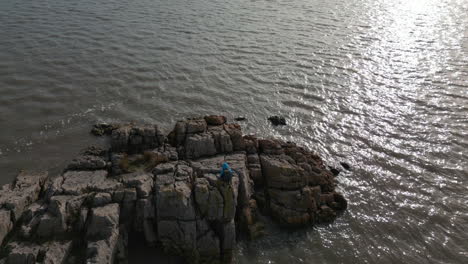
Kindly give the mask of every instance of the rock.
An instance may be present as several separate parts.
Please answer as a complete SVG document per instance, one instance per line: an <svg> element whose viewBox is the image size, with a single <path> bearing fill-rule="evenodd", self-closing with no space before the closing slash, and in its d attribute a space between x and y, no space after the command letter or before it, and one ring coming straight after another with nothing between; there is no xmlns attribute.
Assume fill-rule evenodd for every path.
<svg viewBox="0 0 468 264"><path fill-rule="evenodd" d="M285 160L283 156L275 156L261 155L260 157L263 174L264 178L266 181L267 185L271 188L285 189L292 190L304 187L307 183L304 170L300 167Z"/></svg>
<svg viewBox="0 0 468 264"><path fill-rule="evenodd" d="M43 257L43 262L41 263L48 264L59 264L66 263L66 262L71 251L72 246L72 242L70 241L67 241L63 242L53 242L49 244L48 243L47 249Z"/></svg>
<svg viewBox="0 0 468 264"><path fill-rule="evenodd" d="M234 151L243 150L244 150L245 147L244 140L241 129L240 125L236 124L224 124L224 129L229 135L230 136Z"/></svg>
<svg viewBox="0 0 468 264"><path fill-rule="evenodd" d="M83 155L75 159L67 166L67 170L96 170L105 169L107 165L107 161L105 160L101 157L92 155Z"/></svg>
<svg viewBox="0 0 468 264"><path fill-rule="evenodd" d="M183 145L185 141L187 130L187 125L185 121L178 121L176 124L174 129L168 137L169 137L172 145L177 147Z"/></svg>
<svg viewBox="0 0 468 264"><path fill-rule="evenodd" d="M87 228L86 234L86 238L91 241L95 241L108 238L112 236L116 232L118 232L119 218L119 205L115 203L101 207L93 209L91 213L89 224Z"/></svg>
<svg viewBox="0 0 468 264"><path fill-rule="evenodd" d="M286 125L286 119L284 117L276 116L272 116L267 119L273 124L271 125L277 126L282 125Z"/></svg>
<svg viewBox="0 0 468 264"><path fill-rule="evenodd" d="M259 141L258 139L259 152L263 154L276 155L280 155L284 153L284 151L281 145L281 142L277 140L273 139L260 139Z"/></svg>
<svg viewBox="0 0 468 264"><path fill-rule="evenodd" d="M147 243L153 246L156 242L157 238L153 225L153 221L155 220L155 209L152 197L147 198L149 199L141 199L136 202L136 209L135 230L143 232Z"/></svg>
<svg viewBox="0 0 468 264"><path fill-rule="evenodd" d="M216 149L214 140L211 134L205 133L201 134L194 134L187 137L185 144L185 159L194 159L205 156L211 156L216 154Z"/></svg>
<svg viewBox="0 0 468 264"><path fill-rule="evenodd" d="M238 116L240 117L237 117L233 120L238 121L246 121L247 119L247 118L243 116Z"/></svg>
<svg viewBox="0 0 468 264"><path fill-rule="evenodd" d="M111 178L107 178L107 171L101 170L95 171L67 171L63 176L64 179L61 188L63 194L75 195L79 195L90 192L94 191L101 192L110 192L118 188L123 185L116 180Z"/></svg>
<svg viewBox="0 0 468 264"><path fill-rule="evenodd" d="M13 183L2 187L0 191L0 241L5 245L2 263L73 263L77 262L96 263L125 263L127 232L134 231L143 234L148 245L161 245L165 251L185 257L186 261L197 263L229 263L231 259L237 236L245 235L252 239L265 233L258 210L284 226L297 227L332 221L341 212L347 208L347 202L343 195L335 191L335 179L319 156L293 143L272 139L258 139L254 136L243 136L240 125L226 123L226 118L221 116L209 116L178 122L168 137L168 142L156 125L119 125L114 128L102 127L111 137L111 152L95 147L88 148L72 161L64 173L53 178L47 178L47 174L21 173ZM235 173L230 182L220 181L219 176L222 162L227 162Z"/></svg>
<svg viewBox="0 0 468 264"><path fill-rule="evenodd" d="M58 264L65 263L71 251L72 241L62 241L60 242L48 242L41 245L29 242L13 242L8 244L7 246L9 253L5 260L6 263L11 264L33 264L37 263L52 264Z"/></svg>
<svg viewBox="0 0 468 264"><path fill-rule="evenodd" d="M113 130L117 129L120 126L116 124L100 123L94 125L91 131L92 134L96 136L111 135Z"/></svg>
<svg viewBox="0 0 468 264"><path fill-rule="evenodd" d="M158 214L157 213L158 220L171 219L177 219L187 221L191 220L195 220L195 209L193 206L192 193L191 186L187 182L179 181L172 184L164 185L160 185L156 187L155 200L157 210Z"/></svg>
<svg viewBox="0 0 468 264"><path fill-rule="evenodd" d="M112 201L112 199L111 194L107 193L97 193L93 198L93 207L101 207L111 203Z"/></svg>
<svg viewBox="0 0 468 264"><path fill-rule="evenodd" d="M9 253L6 258L6 264L36 264L36 258L42 248L41 246L32 243L26 242L11 242L7 246Z"/></svg>
<svg viewBox="0 0 468 264"><path fill-rule="evenodd" d="M115 152L124 152L133 153L142 152L149 149L153 149L158 147L164 144L165 137L159 130L157 126L153 125L144 125L140 126L123 126L116 129L112 131L111 141L112 151Z"/></svg>
<svg viewBox="0 0 468 264"><path fill-rule="evenodd" d="M207 124L211 126L215 126L224 125L222 124L226 123L226 118L225 116L211 115L209 116L205 116L204 118Z"/></svg>
<svg viewBox="0 0 468 264"><path fill-rule="evenodd" d="M332 205L333 209L337 211L343 211L347 209L347 201L342 194L334 192L333 195L334 202Z"/></svg>
<svg viewBox="0 0 468 264"><path fill-rule="evenodd" d="M138 197L141 198L145 198L152 194L153 184L153 174L141 172L137 172L135 173L125 174L120 176L121 181L123 182L126 187L131 187L136 188Z"/></svg>
<svg viewBox="0 0 468 264"><path fill-rule="evenodd" d="M328 206L326 205L322 205L320 208L319 214L318 217L320 223L327 223L333 221L336 217L336 212Z"/></svg>
<svg viewBox="0 0 468 264"><path fill-rule="evenodd" d="M188 259L193 259L193 253L196 248L196 221L186 221L162 220L158 222L158 233L160 241L162 245L165 250L185 257Z"/></svg>
<svg viewBox="0 0 468 264"><path fill-rule="evenodd" d="M200 259L200 263L215 263L219 261L220 255L220 243L219 239L213 230L209 226L207 222L203 220L199 220L197 223L197 251L199 255Z"/></svg>
<svg viewBox="0 0 468 264"><path fill-rule="evenodd" d="M190 119L186 121L186 133L188 134L203 133L206 131L207 127L207 122L204 120L206 119Z"/></svg>
<svg viewBox="0 0 468 264"><path fill-rule="evenodd" d="M351 170L351 169L350 165L344 162L340 162L341 166L345 169L349 171Z"/></svg>
<svg viewBox="0 0 468 264"><path fill-rule="evenodd" d="M29 205L37 200L45 182L48 174L46 173L38 173L22 171L16 178L14 184L4 186L0 191L0 206L7 210L10 210L12 214L11 215L12 220L15 221L21 216L23 212Z"/></svg>
<svg viewBox="0 0 468 264"><path fill-rule="evenodd" d="M11 212L6 210L2 210L4 209L0 210L0 245L3 241L3 240L6 236L11 230L13 226L13 224L11 221Z"/></svg>
<svg viewBox="0 0 468 264"><path fill-rule="evenodd" d="M223 226L221 232L221 247L223 255L223 262L230 262L235 244L236 240L236 233L234 220L231 220L230 222L224 225Z"/></svg>
<svg viewBox="0 0 468 264"><path fill-rule="evenodd" d="M258 146L258 141L256 137L251 135L247 135L249 136L244 136L245 152L246 150L247 154L255 154L258 152L259 144Z"/></svg>
<svg viewBox="0 0 468 264"><path fill-rule="evenodd" d="M339 170L330 166L328 166L328 167L330 171L334 176L338 176L340 172Z"/></svg>
<svg viewBox="0 0 468 264"><path fill-rule="evenodd" d="M197 178L195 186L195 198L197 206L200 210L201 216L210 221L218 220L223 218L224 205L224 201L223 197L217 188L213 186L211 186L206 178Z"/></svg>
<svg viewBox="0 0 468 264"><path fill-rule="evenodd" d="M106 239L95 241L91 241L87 243L86 256L86 263L113 264L115 260L118 249L119 243L119 229L114 229L110 236Z"/></svg>
<svg viewBox="0 0 468 264"><path fill-rule="evenodd" d="M232 143L231 138L228 133L224 130L222 126L219 126L215 127L210 127L208 130L209 134L210 132L212 136L213 137L217 153L229 153L233 151L233 147Z"/></svg>

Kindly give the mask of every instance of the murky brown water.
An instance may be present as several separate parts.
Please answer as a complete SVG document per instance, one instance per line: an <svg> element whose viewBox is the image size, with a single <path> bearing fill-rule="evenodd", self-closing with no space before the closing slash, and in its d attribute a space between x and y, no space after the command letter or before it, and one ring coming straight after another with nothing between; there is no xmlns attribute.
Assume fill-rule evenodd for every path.
<svg viewBox="0 0 468 264"><path fill-rule="evenodd" d="M99 140L88 135L89 125L98 121L129 121L157 122L168 130L177 119L197 114L220 113L230 117L247 116L244 128L247 132L293 140L319 152L331 165L345 159L354 169L338 177L341 189L350 201L349 210L333 224L292 232L273 230L271 235L255 242L239 244L235 259L242 263L468 263L468 80L468 0L331 0L327 1L305 0L270 1L220 0L62 1L0 0L0 183L10 182L19 168L58 170L83 147ZM272 128L265 119L272 114L286 115L290 125L283 128Z"/></svg>

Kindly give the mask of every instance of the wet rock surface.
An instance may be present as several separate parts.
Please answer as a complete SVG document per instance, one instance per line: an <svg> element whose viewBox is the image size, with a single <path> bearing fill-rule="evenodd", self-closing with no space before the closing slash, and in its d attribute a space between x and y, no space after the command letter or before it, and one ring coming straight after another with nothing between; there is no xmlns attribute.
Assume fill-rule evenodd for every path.
<svg viewBox="0 0 468 264"><path fill-rule="evenodd" d="M53 177L43 173L21 172L13 183L2 187L0 191L0 241L2 245L0 256L3 263L125 263L128 232L141 234L148 245L161 248L166 252L183 257L190 263L229 263L237 240L242 238L253 239L264 234L260 214L273 218L278 224L288 227L298 227L333 221L347 206L347 200L335 190L335 179L317 155L292 143L271 139L258 139L252 135L244 136L238 124L228 124L224 116L208 116L177 122L172 132L167 137L154 125L100 125L93 128L103 130L111 139L110 149L88 148L69 164L63 174ZM222 162L227 162L235 172L230 183L218 179Z"/></svg>

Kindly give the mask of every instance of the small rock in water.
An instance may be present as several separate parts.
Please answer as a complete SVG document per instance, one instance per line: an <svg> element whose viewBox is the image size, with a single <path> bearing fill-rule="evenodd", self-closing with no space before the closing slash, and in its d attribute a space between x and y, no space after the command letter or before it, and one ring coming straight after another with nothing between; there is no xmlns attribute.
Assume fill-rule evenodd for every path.
<svg viewBox="0 0 468 264"><path fill-rule="evenodd" d="M243 121L247 120L246 117L242 116L238 116L240 117L236 117L235 120L236 121Z"/></svg>
<svg viewBox="0 0 468 264"><path fill-rule="evenodd" d="M328 167L334 176L338 176L340 172L341 171L337 169L330 166L328 166Z"/></svg>
<svg viewBox="0 0 468 264"><path fill-rule="evenodd" d="M284 117L276 116L272 116L267 119L275 126L282 125L286 125L286 119Z"/></svg>
<svg viewBox="0 0 468 264"><path fill-rule="evenodd" d="M349 171L351 170L351 169L350 165L344 162L340 162L341 166L345 169Z"/></svg>

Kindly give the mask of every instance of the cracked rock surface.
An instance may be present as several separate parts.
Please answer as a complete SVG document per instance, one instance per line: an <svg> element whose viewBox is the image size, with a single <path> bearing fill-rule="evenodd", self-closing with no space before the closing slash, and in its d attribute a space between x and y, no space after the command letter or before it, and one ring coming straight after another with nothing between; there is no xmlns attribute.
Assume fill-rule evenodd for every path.
<svg viewBox="0 0 468 264"><path fill-rule="evenodd" d="M292 143L271 139L258 139L254 136L244 136L238 124L228 124L224 116L206 116L177 122L173 130L166 136L154 125L112 125L105 131L111 141L108 151L93 146L85 150L69 164L62 174L50 176L45 173L21 172L13 183L2 187L0 191L0 263L126 263L127 233L132 232L140 233L149 246L161 247L167 252L185 257L188 263L229 263L237 240L241 237L253 239L263 234L259 214L269 216L282 226L297 227L333 221L347 206L347 200L335 190L335 181L332 174L317 155ZM227 162L235 172L230 183L218 179L222 162Z"/></svg>

